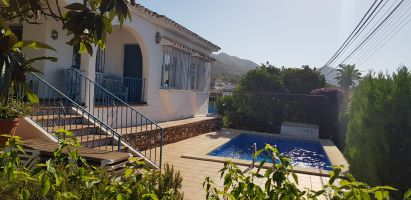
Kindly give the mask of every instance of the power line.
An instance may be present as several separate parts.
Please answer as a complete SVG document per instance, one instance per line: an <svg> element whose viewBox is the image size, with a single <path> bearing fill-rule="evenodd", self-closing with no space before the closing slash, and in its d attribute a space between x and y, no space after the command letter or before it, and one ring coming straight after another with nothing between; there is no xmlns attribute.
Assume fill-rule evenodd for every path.
<svg viewBox="0 0 411 200"><path fill-rule="evenodd" d="M380 44L384 42L387 37L393 33L410 15L411 14L409 14L403 18L401 17L404 15L408 13L411 9L411 1L407 1L408 5L404 4L403 10L396 16L391 20L395 22L386 23L386 25L383 30L380 31L377 37L379 38L375 39L373 43L371 43L367 44L369 48L363 48L362 54L358 54L352 63L358 63L368 56L368 55L376 49ZM397 23L402 19L403 19L399 24Z"/></svg>
<svg viewBox="0 0 411 200"><path fill-rule="evenodd" d="M373 51L373 53L367 57L364 61L359 64L360 65L362 65L364 63L370 58L384 46L396 35L411 22L411 17L410 20L409 18L407 22L406 20L406 23L401 26L397 31L392 34L390 38L383 43L383 44ZM410 14L407 16L411 16L411 12ZM404 22L406 19L403 20L403 21Z"/></svg>
<svg viewBox="0 0 411 200"><path fill-rule="evenodd" d="M388 13L398 1L399 0L396 0L385 12L385 13L381 15L381 16L365 35L371 34L369 33L376 27L378 23L382 21L382 20ZM389 0L387 0L382 7L381 6L378 12L377 12L369 22L370 23L379 13L382 9L384 7L385 7L388 1ZM363 29L360 34L362 33L364 29ZM365 38L364 36L363 38Z"/></svg>
<svg viewBox="0 0 411 200"><path fill-rule="evenodd" d="M374 30L367 36L363 42L362 42L343 60L340 64L344 63L347 59L351 57L359 48L363 46L365 42L367 42L375 33L389 18L398 8L404 1L405 0L401 0L401 1L390 13Z"/></svg>
<svg viewBox="0 0 411 200"><path fill-rule="evenodd" d="M400 6L401 6L404 1L405 0L401 0L395 8L390 12L388 16L386 16L382 22L364 39L347 57L341 62L340 63L337 67L351 57L354 53L358 51L358 49L362 47L375 33L392 15L392 14L396 12L399 7ZM326 75L326 76L330 74L331 72L335 70L335 67L332 71L327 74Z"/></svg>
<svg viewBox="0 0 411 200"><path fill-rule="evenodd" d="M381 1L370 15L368 19L372 16L372 18L366 22L367 24L363 27L365 28L361 29L359 33L349 42L348 46L349 46L362 34L364 30L366 30L369 25L379 13L382 9L384 7L385 7L388 1L388 0L379 8L379 10L374 14L375 11L383 1ZM340 54L343 55L345 53L348 48L347 46ZM374 28L376 24L374 24L373 28ZM332 61L334 62L336 59ZM397 1L399 0L395 0ZM329 64L331 64L330 62ZM390 8L391 10L391 7Z"/></svg>
<svg viewBox="0 0 411 200"><path fill-rule="evenodd" d="M326 66L330 63L331 63L333 59L337 56L342 49L345 48L347 43L356 31L361 25L362 24L364 20L367 16L374 6L376 4L377 0L375 0L371 6L367 11L365 15L363 16L361 20L357 25L353 31L351 32L349 36L340 47L334 54L320 70L320 71ZM358 33L358 30L357 32Z"/></svg>

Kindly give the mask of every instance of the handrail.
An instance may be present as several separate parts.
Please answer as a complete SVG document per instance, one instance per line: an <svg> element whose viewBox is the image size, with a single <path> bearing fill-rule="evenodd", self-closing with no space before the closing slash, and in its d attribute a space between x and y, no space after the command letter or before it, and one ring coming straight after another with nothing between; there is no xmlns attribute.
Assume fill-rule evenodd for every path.
<svg viewBox="0 0 411 200"><path fill-rule="evenodd" d="M109 125L116 131L122 133L122 141L133 152L143 155L142 157L150 161L156 165L156 167L161 168L162 160L162 145L163 129L155 122L138 111L123 100L111 92L107 89L83 74L78 70L73 68L64 69L67 83L67 90L74 94L70 96L79 104L84 106L92 115Z"/></svg>
<svg viewBox="0 0 411 200"><path fill-rule="evenodd" d="M42 103L46 105L43 108L55 108L55 106L64 106L62 102L64 100L67 106L67 102L69 107L77 109L75 113L69 113L81 117L87 116L89 122L88 126L93 125L97 126L100 129L118 139L118 149L122 148L121 147L121 134L118 133L110 127L95 117L90 113L57 89L46 81L37 75L32 72L28 74L28 81L36 81L30 78L33 77L37 78L37 85L43 84L39 91L35 94L41 99L40 108L42 105ZM46 131L51 134L57 139L61 139L54 135L56 128L56 121L52 119L52 123L54 126L50 127L48 122L44 124L44 116L53 116L56 114L54 110L50 113L48 110L46 114L37 112L29 116L30 118ZM58 116L57 122L60 121L61 116L61 112L57 112ZM94 148L96 143L92 142L91 147ZM56 105L56 99L60 99L59 100ZM63 107L63 111L66 112L66 109ZM112 144L112 150L114 150L114 146ZM72 125L76 128L77 128L77 125ZM88 141L82 141L79 142L90 142ZM66 113L64 113L64 115L69 115ZM33 85L30 87L34 87ZM52 107L49 106L52 105Z"/></svg>
<svg viewBox="0 0 411 200"><path fill-rule="evenodd" d="M143 78L129 77L125 77L127 76L123 77L123 78L135 80L146 80Z"/></svg>
<svg viewBox="0 0 411 200"><path fill-rule="evenodd" d="M94 86L98 86L97 87L110 95L118 101L125 105L134 111L141 115L144 115L138 111L131 106L120 98L119 98L103 87L83 74L77 69L73 68L69 68L65 70L72 70L79 74L80 76L84 78L88 81L90 81ZM156 124L158 127L159 125L157 123L150 119L151 118L146 117L150 122ZM127 77L125 78L129 78L131 77ZM145 79L140 79L143 80Z"/></svg>

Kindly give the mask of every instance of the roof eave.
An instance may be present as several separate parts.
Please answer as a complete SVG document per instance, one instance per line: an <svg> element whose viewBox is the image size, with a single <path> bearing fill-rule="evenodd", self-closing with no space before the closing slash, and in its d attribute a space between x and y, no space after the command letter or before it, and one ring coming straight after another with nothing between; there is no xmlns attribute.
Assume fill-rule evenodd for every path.
<svg viewBox="0 0 411 200"><path fill-rule="evenodd" d="M209 41L197 34L171 19L165 16L166 15L161 15L145 7L140 4L136 4L132 7L136 8L137 11L141 12L150 17L158 20L159 24L157 25L161 26L168 25L168 30L172 32L178 32L178 33L183 35L188 36L192 39L196 40L199 43L205 46L211 50L212 52L216 52L220 50L221 50L221 48L213 43Z"/></svg>

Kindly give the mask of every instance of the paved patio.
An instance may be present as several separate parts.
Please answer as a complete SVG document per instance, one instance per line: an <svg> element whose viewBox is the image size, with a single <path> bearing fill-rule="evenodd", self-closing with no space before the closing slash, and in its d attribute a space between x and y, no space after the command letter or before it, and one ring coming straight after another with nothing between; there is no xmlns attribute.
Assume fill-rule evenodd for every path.
<svg viewBox="0 0 411 200"><path fill-rule="evenodd" d="M181 158L182 155L195 151L206 151L223 143L231 139L235 134L226 129L220 132L213 132L201 135L175 143L166 145L163 148L164 157L163 158L165 163L171 164L182 173L183 181L183 190L185 199L194 200L205 199L205 193L202 184L205 177L211 177L217 185L222 186L223 182L220 178L220 174L218 171L223 167L223 163L210 161L186 158ZM304 174L298 174L299 186L302 189L310 189L317 190L321 189L323 185L327 183L328 179L329 178ZM240 169L246 169L246 166L241 166Z"/></svg>

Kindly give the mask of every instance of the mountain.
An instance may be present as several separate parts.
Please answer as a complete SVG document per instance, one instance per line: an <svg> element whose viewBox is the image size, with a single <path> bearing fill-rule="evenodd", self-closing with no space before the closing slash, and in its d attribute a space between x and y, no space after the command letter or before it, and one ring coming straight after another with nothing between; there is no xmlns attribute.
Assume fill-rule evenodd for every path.
<svg viewBox="0 0 411 200"><path fill-rule="evenodd" d="M338 72L333 68L328 66L326 66L321 70L321 74L324 75L326 82L327 83L331 85L338 85L338 83L336 79L334 78L337 77Z"/></svg>
<svg viewBox="0 0 411 200"><path fill-rule="evenodd" d="M240 76L244 74L248 71L252 69L254 69L259 65L249 60L238 58L239 57L229 55L225 53L220 53L218 54L214 54L213 57L215 58L215 62L213 63L212 72L211 78L214 80L221 79L219 80L230 82L236 82L238 81Z"/></svg>

